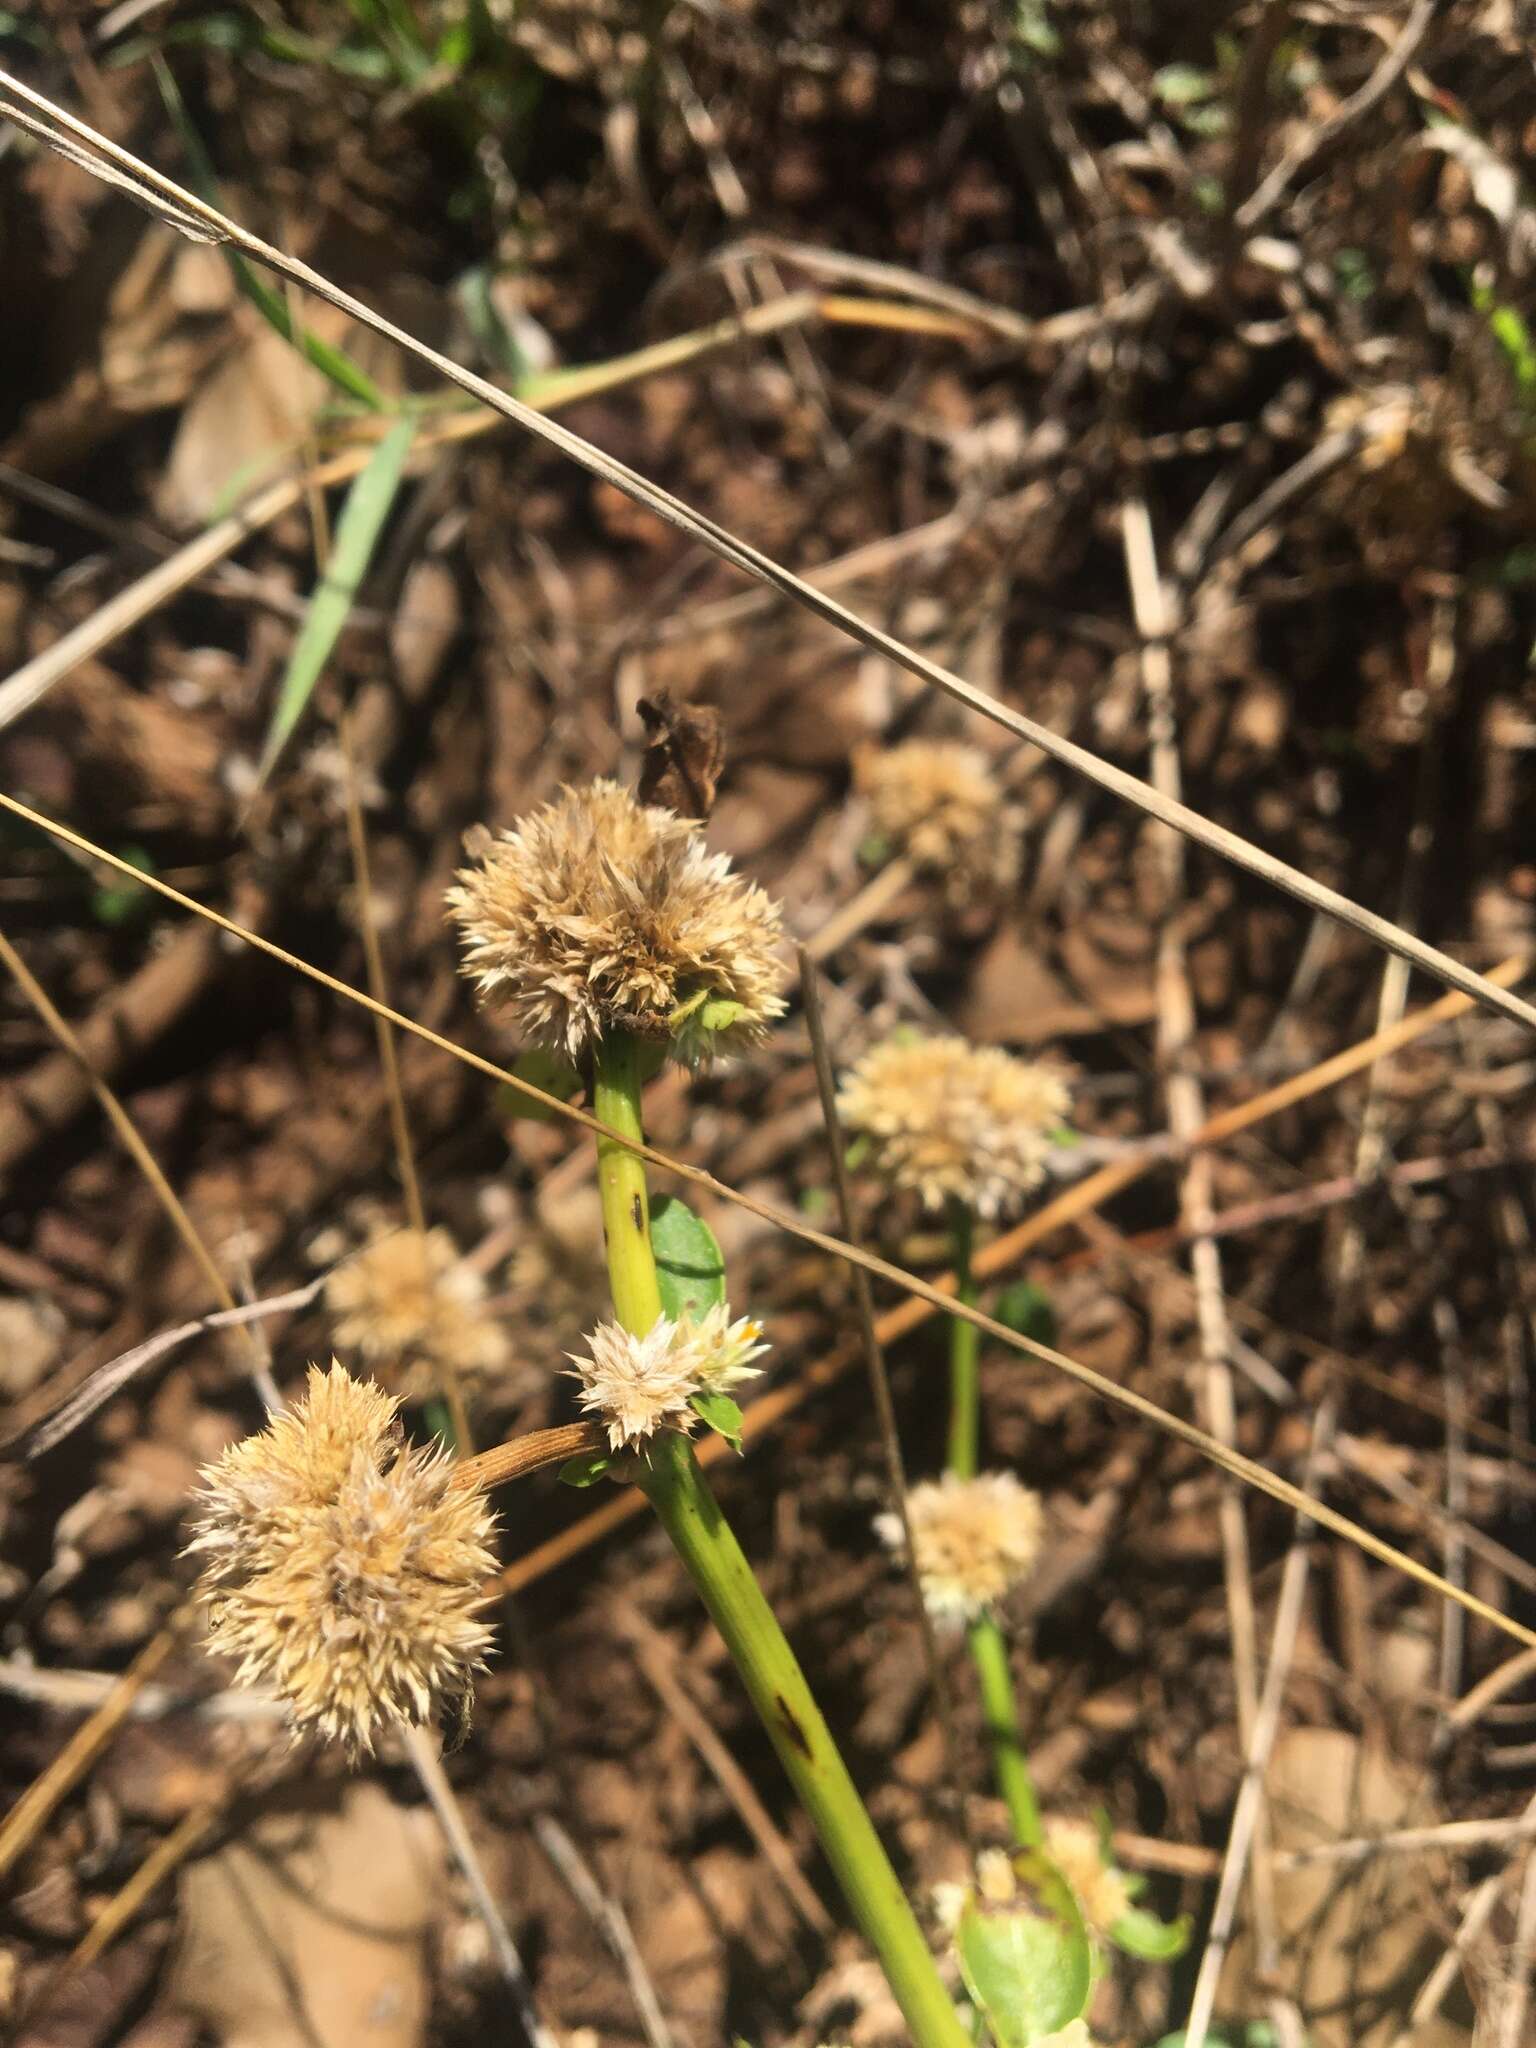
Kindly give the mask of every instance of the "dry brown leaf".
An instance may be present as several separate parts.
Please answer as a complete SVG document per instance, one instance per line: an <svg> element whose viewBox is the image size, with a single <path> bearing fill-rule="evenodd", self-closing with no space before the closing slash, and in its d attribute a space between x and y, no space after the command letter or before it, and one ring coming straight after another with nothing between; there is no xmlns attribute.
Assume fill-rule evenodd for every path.
<svg viewBox="0 0 1536 2048"><path fill-rule="evenodd" d="M421 2039L427 2014L429 1944L446 1888L441 1839L429 1814L396 1807L376 1785L354 1782L342 1788L322 1787L307 1806L265 1812L217 1853L187 1866L179 1887L180 1932L167 2000L176 2009L194 2015L227 2048L410 2048Z"/></svg>

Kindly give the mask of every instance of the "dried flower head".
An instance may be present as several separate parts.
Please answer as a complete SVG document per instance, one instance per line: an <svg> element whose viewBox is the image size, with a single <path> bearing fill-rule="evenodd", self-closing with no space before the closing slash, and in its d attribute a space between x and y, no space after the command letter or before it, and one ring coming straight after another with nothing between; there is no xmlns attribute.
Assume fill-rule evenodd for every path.
<svg viewBox="0 0 1536 2048"><path fill-rule="evenodd" d="M1059 1816L1043 1820L1046 1848L1076 1896L1086 1924L1095 1935L1106 1936L1133 1904L1125 1875L1106 1857L1098 1828L1088 1820Z"/></svg>
<svg viewBox="0 0 1536 2048"><path fill-rule="evenodd" d="M889 749L864 749L855 760L855 784L866 798L874 831L921 871L941 877L952 900L961 908L979 894L1005 890L1018 878L1023 824L1017 808L1009 802L985 753L964 743L913 739Z"/></svg>
<svg viewBox="0 0 1536 2048"><path fill-rule="evenodd" d="M240 1683L268 1682L286 1703L296 1730L342 1741L352 1755L371 1751L376 1735L388 1726L427 1722L443 1705L464 1707L492 1636L478 1616L487 1599L481 1588L496 1568L492 1514L481 1493L455 1482L450 1464L440 1452L404 1448L395 1399L333 1363L328 1373L312 1366L305 1397L259 1432L230 1447L203 1475L196 1535L188 1549L202 1560L197 1592L209 1612L209 1647L237 1661Z"/></svg>
<svg viewBox="0 0 1536 2048"><path fill-rule="evenodd" d="M355 1354L386 1387L407 1400L422 1400L442 1391L445 1380L462 1386L494 1378L505 1372L511 1357L506 1332L485 1311L485 1282L462 1262L450 1233L439 1226L423 1232L380 1224L357 1255L337 1267L326 1283L326 1304L334 1320L333 1337L339 1350Z"/></svg>
<svg viewBox="0 0 1536 2048"><path fill-rule="evenodd" d="M967 1480L946 1472L939 1481L921 1482L910 1490L906 1503L925 1606L936 1620L951 1623L969 1622L992 1610L1031 1570L1039 1552L1044 1522L1039 1498L1010 1473L985 1474ZM892 1551L902 1550L904 1533L900 1516L892 1512L876 1517L876 1532Z"/></svg>
<svg viewBox="0 0 1536 2048"><path fill-rule="evenodd" d="M697 826L658 806L643 806L616 782L600 780L581 790L570 789L491 842L474 865L461 871L446 900L464 944L463 968L487 1005L502 1011L519 1035L577 1060L607 1032L622 1028L668 1044L675 1055L692 1063L718 1050L756 1042L784 1008L780 912L763 890L733 874L727 856L709 852Z"/></svg>
<svg viewBox="0 0 1536 2048"><path fill-rule="evenodd" d="M760 1325L748 1317L729 1322L729 1309L717 1302L698 1322L674 1321L663 1314L643 1337L634 1337L615 1322L602 1325L590 1336L588 1356L572 1354L572 1375L581 1382L580 1406L605 1420L611 1449L640 1442L662 1427L690 1433L695 1417L689 1403L696 1394L725 1391L761 1370L750 1362L767 1350Z"/></svg>
<svg viewBox="0 0 1536 2048"><path fill-rule="evenodd" d="M917 1193L926 1207L939 1208L951 1197L987 1218L1013 1206L1044 1178L1045 1163L1070 1102L1063 1076L1047 1065L1023 1061L996 1048L976 1047L957 1037L927 1038L902 1034L874 1047L844 1078L837 1101L843 1128L867 1139L870 1165L897 1187Z"/></svg>

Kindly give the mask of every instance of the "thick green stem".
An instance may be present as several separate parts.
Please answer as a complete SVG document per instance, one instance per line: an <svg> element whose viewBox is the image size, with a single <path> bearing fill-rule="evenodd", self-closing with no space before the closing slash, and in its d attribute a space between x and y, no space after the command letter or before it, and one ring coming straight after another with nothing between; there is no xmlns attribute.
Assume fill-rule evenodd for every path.
<svg viewBox="0 0 1536 2048"><path fill-rule="evenodd" d="M998 1788L1006 1804L1016 1841L1024 1846L1039 1846L1043 1839L1037 1801L1022 1739L1006 1639L995 1621L986 1616L970 1625L969 1640L981 1687L985 1723Z"/></svg>
<svg viewBox="0 0 1536 2048"><path fill-rule="evenodd" d="M933 1957L802 1672L740 1546L717 1506L687 1438L669 1433L655 1438L640 1480L735 1661L739 1674L818 1835L849 1905L880 1960L918 2048L969 2048L969 2040L939 1976ZM615 1315L631 1334L644 1335L662 1311L651 1244L643 1162L612 1140L599 1139L599 1180ZM639 1075L634 1041L616 1036L603 1044L596 1061L595 1114L612 1129L639 1140L642 1136Z"/></svg>
<svg viewBox="0 0 1536 2048"><path fill-rule="evenodd" d="M980 1331L974 1323L952 1316L948 1323L950 1355L950 1411L947 1456L948 1469L964 1479L974 1477L978 1467L980 1415L979 1372ZM974 1221L970 1208L957 1200L950 1205L950 1229L957 1300L972 1307L976 1304L977 1290L972 1268Z"/></svg>
<svg viewBox="0 0 1536 2048"><path fill-rule="evenodd" d="M1005 1637L994 1620L985 1616L971 1625L968 1638L980 1681L986 1728L998 1790L1005 1802L1016 1839L1023 1845L1038 1846L1042 1839L1038 1807L1023 1742ZM976 1477L979 1461L980 1420L979 1329L973 1324L954 1317L949 1322L951 1400L947 1460L950 1471L965 1479ZM978 1292L973 1274L974 1218L969 1208L958 1200L950 1205L950 1233L957 1299L975 1306Z"/></svg>
<svg viewBox="0 0 1536 2048"><path fill-rule="evenodd" d="M642 1483L735 1661L736 1667L796 1792L809 1814L849 1906L880 1960L915 2041L925 2048L961 2048L968 2040L935 1967L932 1955L800 1667L708 1485L687 1440L671 1434L659 1440Z"/></svg>
<svg viewBox="0 0 1536 2048"><path fill-rule="evenodd" d="M597 1138L599 1188L611 1289L617 1321L631 1334L644 1337L663 1312L650 1236L649 1204L643 1159L609 1138ZM615 1033L605 1040L597 1055L594 1086L594 1113L602 1123L636 1141L643 1140L638 1043L627 1034Z"/></svg>

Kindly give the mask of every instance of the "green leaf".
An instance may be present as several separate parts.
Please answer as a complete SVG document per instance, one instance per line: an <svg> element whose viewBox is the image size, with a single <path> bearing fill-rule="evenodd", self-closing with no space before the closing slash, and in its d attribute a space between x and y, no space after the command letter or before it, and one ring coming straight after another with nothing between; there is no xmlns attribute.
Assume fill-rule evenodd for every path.
<svg viewBox="0 0 1536 2048"><path fill-rule="evenodd" d="M1108 1928L1108 1938L1126 1953L1148 1962L1170 1962L1183 1954L1190 1940L1193 1922L1186 1915L1171 1923L1163 1921L1146 1909L1132 1906Z"/></svg>
<svg viewBox="0 0 1536 2048"><path fill-rule="evenodd" d="M574 1065L551 1050L540 1047L525 1052L515 1061L512 1072L520 1079L563 1101L569 1100L581 1085L582 1077ZM502 1082L497 1091L498 1107L509 1117L545 1122L556 1121L557 1110Z"/></svg>
<svg viewBox="0 0 1536 2048"><path fill-rule="evenodd" d="M708 1427L727 1441L738 1454L742 1452L742 1412L737 1402L729 1395L719 1391L705 1391L690 1396L689 1405Z"/></svg>
<svg viewBox="0 0 1536 2048"><path fill-rule="evenodd" d="M563 1464L557 1476L560 1483L579 1489L590 1487L609 1470L613 1463L613 1454L606 1452L591 1452L574 1458Z"/></svg>
<svg viewBox="0 0 1536 2048"><path fill-rule="evenodd" d="M146 913L153 899L150 892L141 885L124 879L100 884L93 892L91 900L92 913L99 923L111 927L121 926ZM149 853L140 847L129 846L122 849L121 856L132 866L147 874L155 874L155 864Z"/></svg>
<svg viewBox="0 0 1536 2048"><path fill-rule="evenodd" d="M993 1310L994 1318L1019 1334L1040 1343L1053 1344L1057 1334L1057 1322L1050 1299L1042 1289L1028 1280L1020 1280L1006 1287L998 1296Z"/></svg>
<svg viewBox="0 0 1536 2048"><path fill-rule="evenodd" d="M711 1033L723 1032L733 1026L745 1012L745 1003L720 996L710 996L699 1009L697 1024L700 1030Z"/></svg>
<svg viewBox="0 0 1536 2048"><path fill-rule="evenodd" d="M725 1261L712 1231L684 1202L673 1196L662 1196L651 1207L651 1234L663 1311L674 1320L699 1321L711 1307L726 1300Z"/></svg>
<svg viewBox="0 0 1536 2048"><path fill-rule="evenodd" d="M1173 107L1188 107L1210 99L1219 91L1219 82L1214 73L1186 64L1174 63L1163 67L1155 73L1152 83L1155 92L1165 105Z"/></svg>
<svg viewBox="0 0 1536 2048"><path fill-rule="evenodd" d="M221 250L241 291L282 338L301 352L311 364L347 395L378 413L390 410L390 403L374 381L341 349L325 341L293 317L286 297L266 282L237 251L225 244ZM186 110L179 91L164 60L157 56L152 63L163 101L179 133L190 164L192 188L211 204L220 201L214 167Z"/></svg>
<svg viewBox="0 0 1536 2048"><path fill-rule="evenodd" d="M344 626L395 498L418 423L413 415L401 415L381 439L368 464L351 485L337 523L329 568L313 591L288 662L260 764L257 786L265 782L307 705Z"/></svg>
<svg viewBox="0 0 1536 2048"><path fill-rule="evenodd" d="M973 1896L966 1902L955 1937L956 1954L968 1993L983 2014L999 2048L1022 2048L1064 2027L1084 2012L1092 1986L1093 1950L1076 1899L1052 1861L1040 1850L1025 1850L1013 1859L1021 1895L1005 1905L992 1904Z"/></svg>

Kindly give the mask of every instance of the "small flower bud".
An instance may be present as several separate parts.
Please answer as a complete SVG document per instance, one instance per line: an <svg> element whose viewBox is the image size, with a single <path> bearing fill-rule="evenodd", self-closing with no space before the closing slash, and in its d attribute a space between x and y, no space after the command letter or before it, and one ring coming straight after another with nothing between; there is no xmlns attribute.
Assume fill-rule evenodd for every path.
<svg viewBox="0 0 1536 2048"><path fill-rule="evenodd" d="M1043 1823L1047 1850L1076 1896L1085 1922L1092 1933L1104 1938L1131 1907L1132 1901L1125 1876L1106 1856L1098 1828L1091 1821L1063 1816L1047 1816Z"/></svg>
<svg viewBox="0 0 1536 2048"><path fill-rule="evenodd" d="M296 1732L312 1731L342 1742L353 1756L371 1751L377 1734L388 1726L426 1723L441 1707L467 1704L473 1671L483 1667L492 1633L478 1617L488 1600L483 1585L497 1568L492 1511L474 1487L456 1484L451 1463L438 1451L404 1448L395 1399L334 1363L328 1373L311 1366L305 1397L257 1433L230 1447L203 1475L196 1537L188 1548L202 1559L196 1594L209 1611L208 1646L237 1662L239 1682L271 1684L288 1707Z"/></svg>
<svg viewBox="0 0 1536 2048"><path fill-rule="evenodd" d="M725 1391L761 1370L750 1362L767 1350L759 1324L747 1317L728 1324L729 1309L716 1302L697 1323L661 1317L643 1337L635 1337L614 1322L598 1327L589 1340L589 1356L572 1355L572 1375L581 1381L580 1407L603 1418L613 1450L642 1441L663 1427L689 1434L696 1419L689 1403L696 1394Z"/></svg>

